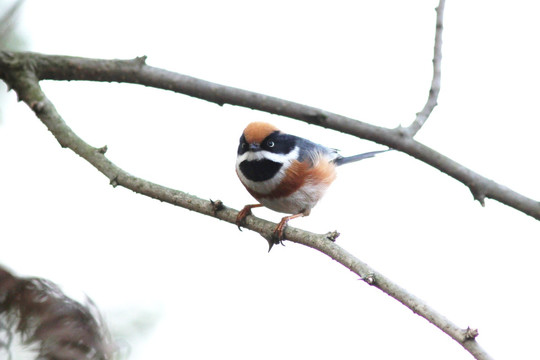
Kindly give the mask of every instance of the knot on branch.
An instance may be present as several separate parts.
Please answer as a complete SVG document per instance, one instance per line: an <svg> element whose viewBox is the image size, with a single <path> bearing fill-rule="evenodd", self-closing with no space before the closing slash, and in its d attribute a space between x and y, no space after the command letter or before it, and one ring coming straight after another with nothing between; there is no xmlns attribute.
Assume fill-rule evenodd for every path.
<svg viewBox="0 0 540 360"><path fill-rule="evenodd" d="M134 62L141 67L145 66L146 64L147 56L145 55L137 57L134 59L133 60Z"/></svg>
<svg viewBox="0 0 540 360"><path fill-rule="evenodd" d="M478 329L472 329L469 327L468 326L466 330L464 330L464 336L465 340L472 340L476 338L479 334L479 333Z"/></svg>
<svg viewBox="0 0 540 360"><path fill-rule="evenodd" d="M396 127L393 131L395 131L400 138L412 138L414 131L410 128L414 126L414 123L407 127L403 127L401 124Z"/></svg>
<svg viewBox="0 0 540 360"><path fill-rule="evenodd" d="M110 185L114 187L114 188L118 186L119 185L118 182L118 176L114 176L110 181Z"/></svg>
<svg viewBox="0 0 540 360"><path fill-rule="evenodd" d="M340 235L340 233L337 230L329 232L326 234L325 235L327 239L333 242L337 241L336 240Z"/></svg>
<svg viewBox="0 0 540 360"><path fill-rule="evenodd" d="M210 199L210 203L212 208L213 215L216 216L218 212L224 209L225 207L222 201L220 200L215 200Z"/></svg>
<svg viewBox="0 0 540 360"><path fill-rule="evenodd" d="M45 103L44 101L34 101L30 103L30 105L31 109L38 115L42 113L45 109L46 104Z"/></svg>
<svg viewBox="0 0 540 360"><path fill-rule="evenodd" d="M319 126L324 126L328 118L328 116L321 111L318 111L314 112L308 113L304 115L306 121Z"/></svg>
<svg viewBox="0 0 540 360"><path fill-rule="evenodd" d="M485 203L486 193L482 188L474 184L469 184L469 188L473 196L474 200L478 201L481 205L483 207L485 207Z"/></svg>
<svg viewBox="0 0 540 360"><path fill-rule="evenodd" d="M108 151L108 147L109 146L105 145L101 147L96 149L98 153L103 154L104 154Z"/></svg>
<svg viewBox="0 0 540 360"><path fill-rule="evenodd" d="M364 281L369 285L374 285L376 281L375 276L373 273L371 273L362 278L363 282Z"/></svg>
<svg viewBox="0 0 540 360"><path fill-rule="evenodd" d="M21 53L5 51L0 51L0 77L7 81L6 77L20 77L22 72L26 72L30 71L34 75L36 71L35 59L32 57L33 53Z"/></svg>

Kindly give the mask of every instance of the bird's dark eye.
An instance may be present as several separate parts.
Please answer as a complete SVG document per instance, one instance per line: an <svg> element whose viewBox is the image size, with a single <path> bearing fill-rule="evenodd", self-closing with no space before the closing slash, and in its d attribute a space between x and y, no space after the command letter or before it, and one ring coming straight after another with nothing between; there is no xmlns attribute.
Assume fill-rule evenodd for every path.
<svg viewBox="0 0 540 360"><path fill-rule="evenodd" d="M246 149L248 145L247 146L247 142L246 144L245 142L241 144L242 149Z"/></svg>
<svg viewBox="0 0 540 360"><path fill-rule="evenodd" d="M271 148L275 146L275 143L272 141L268 141L267 144L268 147Z"/></svg>

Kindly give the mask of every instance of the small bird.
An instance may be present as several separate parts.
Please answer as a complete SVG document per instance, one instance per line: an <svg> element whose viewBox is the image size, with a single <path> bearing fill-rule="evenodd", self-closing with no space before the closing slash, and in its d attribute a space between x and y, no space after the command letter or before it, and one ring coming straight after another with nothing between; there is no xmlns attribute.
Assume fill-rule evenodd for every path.
<svg viewBox="0 0 540 360"><path fill-rule="evenodd" d="M269 252L275 244L282 242L284 229L289 220L309 215L312 209L322 197L327 189L336 177L336 167L349 163L372 157L379 153L390 150L375 151L347 157L340 156L337 150L320 145L300 137L284 133L271 124L263 122L252 122L245 129L240 139L237 155L236 170L238 177L247 190L259 203L245 206L239 213L236 220L239 229L246 216L250 215L252 208L264 206L272 210L283 213L292 214L284 217L275 229L273 239L269 241Z"/></svg>

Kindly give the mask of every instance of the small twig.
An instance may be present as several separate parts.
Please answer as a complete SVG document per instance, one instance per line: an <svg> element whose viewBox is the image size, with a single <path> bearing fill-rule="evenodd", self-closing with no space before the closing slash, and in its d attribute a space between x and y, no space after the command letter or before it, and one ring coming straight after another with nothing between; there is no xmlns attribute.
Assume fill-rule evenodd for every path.
<svg viewBox="0 0 540 360"><path fill-rule="evenodd" d="M437 105L438 97L440 91L441 75L442 47L443 16L444 14L445 0L440 0L439 4L436 10L437 15L436 20L436 28L434 46L433 69L433 73L431 85L427 101L423 109L416 114L416 118L413 123L404 130L409 136L414 137L428 119L434 109Z"/></svg>

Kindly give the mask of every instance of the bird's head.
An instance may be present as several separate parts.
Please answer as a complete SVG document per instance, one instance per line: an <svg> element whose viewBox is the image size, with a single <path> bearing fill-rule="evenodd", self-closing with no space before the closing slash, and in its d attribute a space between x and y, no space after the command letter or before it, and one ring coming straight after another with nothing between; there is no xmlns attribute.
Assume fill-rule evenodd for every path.
<svg viewBox="0 0 540 360"><path fill-rule="evenodd" d="M273 125L263 122L252 122L244 130L240 139L237 156L249 161L254 161L268 159L278 162L282 162L288 158L287 155L294 151L296 144L296 137L283 133Z"/></svg>

